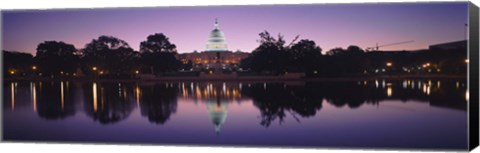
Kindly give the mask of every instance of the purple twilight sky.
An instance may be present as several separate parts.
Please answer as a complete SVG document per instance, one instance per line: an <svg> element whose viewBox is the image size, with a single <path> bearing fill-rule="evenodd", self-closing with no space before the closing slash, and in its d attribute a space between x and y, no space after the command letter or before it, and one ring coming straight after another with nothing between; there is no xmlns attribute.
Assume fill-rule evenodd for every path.
<svg viewBox="0 0 480 153"><path fill-rule="evenodd" d="M146 8L73 9L69 10L14 10L2 12L2 42L4 50L27 52L34 54L37 44L49 40L63 41L74 45L78 49L82 48L93 39L101 35L109 35L125 40L133 49L138 50L140 42L145 40L148 35L155 33L163 33L167 35L181 53L197 50L201 51L205 49L206 44L209 33L213 28L214 20L218 18L221 29L225 34L230 50L240 50L250 52L258 46L259 33L266 30L275 35L279 33L283 34L289 43L296 35L300 35L300 39L312 39L325 51L335 47L341 47L345 48L351 45L357 45L362 48L373 47L376 43L385 44L413 40L415 41L411 43L382 48L384 50L411 50L428 48L428 45L465 39L468 6L466 2L441 3L412 3L346 4L285 5L229 6L168 7Z"/></svg>

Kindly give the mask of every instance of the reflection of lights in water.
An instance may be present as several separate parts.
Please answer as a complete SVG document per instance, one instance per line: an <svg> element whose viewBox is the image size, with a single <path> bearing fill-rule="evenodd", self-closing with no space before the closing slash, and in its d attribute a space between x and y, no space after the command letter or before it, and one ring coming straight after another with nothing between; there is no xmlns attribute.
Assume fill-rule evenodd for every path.
<svg viewBox="0 0 480 153"><path fill-rule="evenodd" d="M418 88L418 89L422 89L421 88L422 83L419 81L417 82Z"/></svg>
<svg viewBox="0 0 480 153"><path fill-rule="evenodd" d="M459 88L460 83L457 81L456 84L456 88Z"/></svg>
<svg viewBox="0 0 480 153"><path fill-rule="evenodd" d="M388 86L390 87L387 87L387 96L390 97L392 96L392 87Z"/></svg>
<svg viewBox="0 0 480 153"><path fill-rule="evenodd" d="M379 83L378 80L375 80L375 87L378 88L379 87Z"/></svg>
<svg viewBox="0 0 480 153"><path fill-rule="evenodd" d="M32 83L32 94L33 108L34 112L36 112L37 107L36 104L37 106L36 93L36 84L34 83Z"/></svg>
<svg viewBox="0 0 480 153"><path fill-rule="evenodd" d="M222 90L225 94L226 90L226 86L225 81L222 85Z"/></svg>
<svg viewBox="0 0 480 153"><path fill-rule="evenodd" d="M386 84L385 81L386 80L382 80L382 88L384 88Z"/></svg>
<svg viewBox="0 0 480 153"><path fill-rule="evenodd" d="M466 101L469 102L469 90L466 90L465 97Z"/></svg>
<svg viewBox="0 0 480 153"><path fill-rule="evenodd" d="M67 91L66 91L68 95L69 83L69 81L66 81L65 88L66 86Z"/></svg>
<svg viewBox="0 0 480 153"><path fill-rule="evenodd" d="M422 91L428 95L430 95L431 90L431 86L430 86L426 84L424 84L422 88Z"/></svg>
<svg viewBox="0 0 480 153"><path fill-rule="evenodd" d="M432 84L431 80L428 80L428 85L430 86Z"/></svg>
<svg viewBox="0 0 480 153"><path fill-rule="evenodd" d="M61 104L62 112L64 109L64 84L62 80L61 82Z"/></svg>
<svg viewBox="0 0 480 153"><path fill-rule="evenodd" d="M93 92L93 109L95 113L97 110L97 84L95 83L93 83L93 88L92 86L93 90L92 88Z"/></svg>
<svg viewBox="0 0 480 153"><path fill-rule="evenodd" d="M201 93L200 89L197 83L196 88L196 93L195 91L197 98L201 98L202 94L201 96Z"/></svg>
<svg viewBox="0 0 480 153"><path fill-rule="evenodd" d="M267 86L265 82L264 85L264 90L266 90Z"/></svg>
<svg viewBox="0 0 480 153"><path fill-rule="evenodd" d="M123 89L123 97L126 101L128 95L127 94L127 90L125 86Z"/></svg>
<svg viewBox="0 0 480 153"><path fill-rule="evenodd" d="M191 93L192 92L193 94L194 89L194 85L192 81L190 84Z"/></svg>
<svg viewBox="0 0 480 153"><path fill-rule="evenodd" d="M427 89L427 95L430 95L431 91L431 86L428 86Z"/></svg>
<svg viewBox="0 0 480 153"><path fill-rule="evenodd" d="M440 81L437 81L437 88L440 88Z"/></svg>
<svg viewBox="0 0 480 153"><path fill-rule="evenodd" d="M11 84L11 107L12 111L14 111L15 103L15 84L13 81Z"/></svg>
<svg viewBox="0 0 480 153"><path fill-rule="evenodd" d="M210 89L209 84L207 84L207 87L206 85L205 90L202 91L205 92L205 93L209 91Z"/></svg>
<svg viewBox="0 0 480 153"><path fill-rule="evenodd" d="M407 81L404 80L403 83L403 88L407 88L408 84Z"/></svg>
<svg viewBox="0 0 480 153"><path fill-rule="evenodd" d="M365 80L363 82L364 85L367 85L368 82Z"/></svg>
<svg viewBox="0 0 480 153"><path fill-rule="evenodd" d="M122 97L122 90L120 85L119 83L118 92L118 97Z"/></svg>
<svg viewBox="0 0 480 153"><path fill-rule="evenodd" d="M182 89L182 94L185 99L188 95L188 93L187 89Z"/></svg>
<svg viewBox="0 0 480 153"><path fill-rule="evenodd" d="M239 83L239 89L242 90L242 83Z"/></svg>
<svg viewBox="0 0 480 153"><path fill-rule="evenodd" d="M104 104L105 98L104 93L104 89L102 86L100 89L101 103L101 109L103 112L104 108Z"/></svg>
<svg viewBox="0 0 480 153"><path fill-rule="evenodd" d="M137 107L139 106L140 100L140 95L141 93L140 88L137 84L135 88L136 97Z"/></svg>

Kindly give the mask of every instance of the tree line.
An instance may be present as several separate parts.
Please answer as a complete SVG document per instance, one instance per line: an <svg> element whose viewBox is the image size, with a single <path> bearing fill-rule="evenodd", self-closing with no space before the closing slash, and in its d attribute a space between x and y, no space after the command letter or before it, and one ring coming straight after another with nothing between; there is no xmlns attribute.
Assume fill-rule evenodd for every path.
<svg viewBox="0 0 480 153"><path fill-rule="evenodd" d="M36 57L26 53L3 51L5 56L5 67L4 71L11 76L25 74L25 72L34 72L27 74L38 76L59 77L76 76L81 74L92 76L113 77L117 78L126 77L128 78L140 73L146 73L155 74L163 72L174 71L181 65L180 61L176 58L177 52L175 44L171 43L168 37L161 33L155 33L147 37L140 45L140 51L134 51L127 42L116 37L103 35L93 40L87 44L81 49L77 49L71 44L60 41L46 41L39 44L36 49Z"/></svg>

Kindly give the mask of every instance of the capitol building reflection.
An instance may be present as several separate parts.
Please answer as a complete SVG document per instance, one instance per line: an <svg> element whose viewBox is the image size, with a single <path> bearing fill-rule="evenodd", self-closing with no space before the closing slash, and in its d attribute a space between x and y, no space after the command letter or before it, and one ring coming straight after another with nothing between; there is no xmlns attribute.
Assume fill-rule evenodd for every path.
<svg viewBox="0 0 480 153"><path fill-rule="evenodd" d="M228 84L224 82L208 83L193 83L193 82L186 85L185 83L181 83L180 85L182 96L183 98L192 99L195 101L202 101L206 102L206 107L208 114L210 120L215 127L215 131L218 135L220 133L222 124L224 124L227 118L228 110L228 103L242 100L242 95L240 91L241 83L237 84Z"/></svg>

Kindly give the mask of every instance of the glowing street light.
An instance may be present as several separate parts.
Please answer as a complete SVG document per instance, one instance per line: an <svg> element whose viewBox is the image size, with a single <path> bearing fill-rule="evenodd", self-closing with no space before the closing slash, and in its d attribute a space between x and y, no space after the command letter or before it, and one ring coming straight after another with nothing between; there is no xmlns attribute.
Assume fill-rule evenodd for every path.
<svg viewBox="0 0 480 153"><path fill-rule="evenodd" d="M97 67L92 67L92 70L95 71L97 70Z"/></svg>
<svg viewBox="0 0 480 153"><path fill-rule="evenodd" d="M139 74L139 70L137 70L136 69L135 74Z"/></svg>
<svg viewBox="0 0 480 153"><path fill-rule="evenodd" d="M387 61L386 66L390 67L394 64L392 62L388 62Z"/></svg>
<svg viewBox="0 0 480 153"><path fill-rule="evenodd" d="M431 66L430 65L430 63L426 63L421 66L424 68Z"/></svg>
<svg viewBox="0 0 480 153"><path fill-rule="evenodd" d="M16 71L12 70L11 69L10 74L14 75L12 74L15 74L15 72Z"/></svg>
<svg viewBox="0 0 480 153"><path fill-rule="evenodd" d="M469 63L469 59L465 59L465 63L469 64L467 63Z"/></svg>
<svg viewBox="0 0 480 153"><path fill-rule="evenodd" d="M37 67L36 66L32 66L32 70L37 70Z"/></svg>
<svg viewBox="0 0 480 153"><path fill-rule="evenodd" d="M105 71L101 71L98 73L102 75L104 72Z"/></svg>

